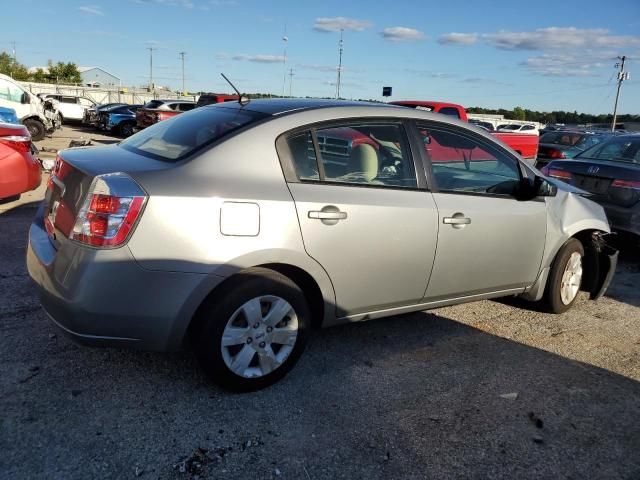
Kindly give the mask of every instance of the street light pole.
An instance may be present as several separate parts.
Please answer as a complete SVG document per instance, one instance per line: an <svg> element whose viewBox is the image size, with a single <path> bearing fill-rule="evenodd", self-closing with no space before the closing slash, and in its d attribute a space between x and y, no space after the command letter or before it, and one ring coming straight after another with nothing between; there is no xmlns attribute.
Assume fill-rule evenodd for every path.
<svg viewBox="0 0 640 480"><path fill-rule="evenodd" d="M286 80L287 73L286 66L287 54L287 50L288 38L286 34L286 23L285 25L285 29L284 33L285 33L282 39L284 43L283 64L283 80L282 95L284 98L285 94Z"/></svg>
<svg viewBox="0 0 640 480"><path fill-rule="evenodd" d="M186 94L185 93L185 72L184 68L185 56L186 52L183 51L178 54L181 56L182 68L182 95Z"/></svg>
<svg viewBox="0 0 640 480"><path fill-rule="evenodd" d="M149 90L151 93L154 89L153 88L153 51L157 49L151 46L146 48L150 51L150 65L149 84Z"/></svg>
<svg viewBox="0 0 640 480"><path fill-rule="evenodd" d="M341 76L342 64L343 42L343 29L340 30L339 53L339 62L337 74L337 81L336 98L339 99L340 97L340 90Z"/></svg>

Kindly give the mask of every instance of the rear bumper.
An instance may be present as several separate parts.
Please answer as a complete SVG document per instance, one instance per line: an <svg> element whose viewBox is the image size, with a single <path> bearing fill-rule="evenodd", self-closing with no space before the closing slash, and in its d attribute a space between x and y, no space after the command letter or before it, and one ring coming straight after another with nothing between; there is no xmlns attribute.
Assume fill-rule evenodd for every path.
<svg viewBox="0 0 640 480"><path fill-rule="evenodd" d="M43 308L58 327L78 343L94 346L130 346L147 350L163 351L180 349L190 321L195 310L206 294L203 288L207 275L200 274L144 270L135 260L127 247L109 250L99 250L82 246L68 241L57 250L52 245L42 223L40 211L29 231L29 243L27 253L27 265L30 276L35 281Z"/></svg>
<svg viewBox="0 0 640 480"><path fill-rule="evenodd" d="M23 154L12 150L9 155L1 159L2 163L2 175L0 175L0 199L10 197L36 189L41 184L41 170L40 165L31 153Z"/></svg>
<svg viewBox="0 0 640 480"><path fill-rule="evenodd" d="M601 203L601 204L605 210L607 217L613 230L623 231L637 235L640 235L640 203L632 207L622 207L605 203Z"/></svg>

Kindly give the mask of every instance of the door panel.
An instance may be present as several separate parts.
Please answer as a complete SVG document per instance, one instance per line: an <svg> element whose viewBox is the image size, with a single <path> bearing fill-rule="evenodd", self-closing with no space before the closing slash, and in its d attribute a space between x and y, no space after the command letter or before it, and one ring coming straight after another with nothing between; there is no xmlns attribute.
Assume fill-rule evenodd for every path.
<svg viewBox="0 0 640 480"><path fill-rule="evenodd" d="M438 217L432 194L422 191L305 183L290 183L289 187L295 201L306 252L322 265L331 279L336 293L338 317L395 306L417 303L423 297L433 263L438 229Z"/></svg>
<svg viewBox="0 0 640 480"><path fill-rule="evenodd" d="M419 134L424 144L424 153L429 164L433 183L438 192L433 194L439 213L439 231L436 259L426 295L428 301L524 287L532 284L537 278L545 244L547 218L546 203L538 200L518 201L514 196L521 183L522 175L518 161L488 140L461 129L442 127L434 123L417 124Z"/></svg>
<svg viewBox="0 0 640 480"><path fill-rule="evenodd" d="M520 202L514 199L445 193L434 193L434 199L438 208L440 225L436 258L425 298L431 300L494 291L531 285L537 277L544 249L546 232L546 203L539 201ZM458 224L446 224L445 219L457 217L468 219L468 223Z"/></svg>

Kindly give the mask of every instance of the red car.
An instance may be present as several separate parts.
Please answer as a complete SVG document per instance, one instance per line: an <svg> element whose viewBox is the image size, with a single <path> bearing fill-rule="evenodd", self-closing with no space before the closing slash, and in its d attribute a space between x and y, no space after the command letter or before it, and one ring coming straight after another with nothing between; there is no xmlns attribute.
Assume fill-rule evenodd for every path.
<svg viewBox="0 0 640 480"><path fill-rule="evenodd" d="M26 127L19 124L0 123L0 200L17 199L23 193L37 188L41 182L41 169L38 161L33 154L31 137Z"/></svg>
<svg viewBox="0 0 640 480"><path fill-rule="evenodd" d="M195 108L195 102L184 100L153 100L148 102L141 108L136 111L136 123L138 129L143 129L154 124Z"/></svg>

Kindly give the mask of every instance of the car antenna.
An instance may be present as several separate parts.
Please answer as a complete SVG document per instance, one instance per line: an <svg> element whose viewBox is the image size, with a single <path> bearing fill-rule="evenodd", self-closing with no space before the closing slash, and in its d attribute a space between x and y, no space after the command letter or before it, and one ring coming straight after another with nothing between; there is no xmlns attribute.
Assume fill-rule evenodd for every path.
<svg viewBox="0 0 640 480"><path fill-rule="evenodd" d="M235 86L224 74L225 73L221 73L221 76L228 82L230 86L234 89L238 96L238 102L243 106L249 103L250 99L242 94L240 92Z"/></svg>

